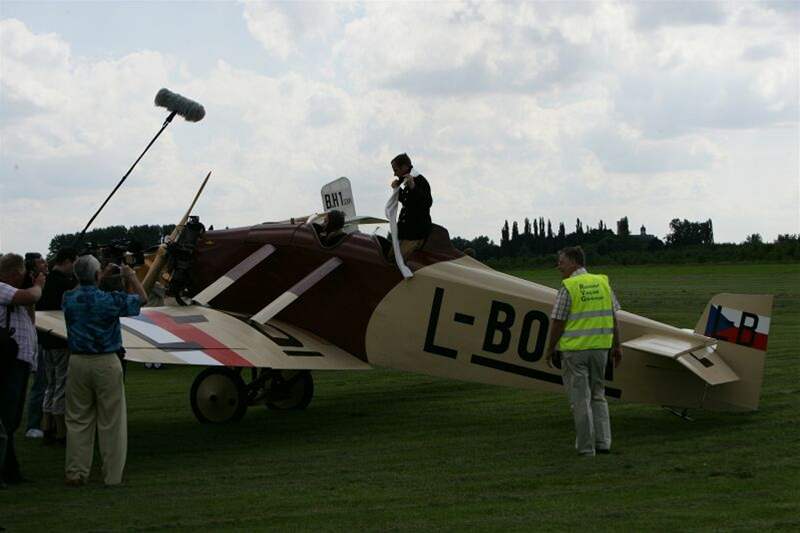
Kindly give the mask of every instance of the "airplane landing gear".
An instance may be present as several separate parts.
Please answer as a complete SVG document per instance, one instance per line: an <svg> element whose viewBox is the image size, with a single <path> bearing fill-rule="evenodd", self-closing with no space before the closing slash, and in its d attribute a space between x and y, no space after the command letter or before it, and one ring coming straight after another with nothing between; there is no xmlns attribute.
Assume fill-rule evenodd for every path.
<svg viewBox="0 0 800 533"><path fill-rule="evenodd" d="M309 371L305 370L303 371L290 371L276 372L272 377L266 402L267 408L275 410L304 410L309 404L313 396L314 388L313 379Z"/></svg>
<svg viewBox="0 0 800 533"><path fill-rule="evenodd" d="M200 422L221 423L241 420L245 413L247 406L247 401L245 384L238 372L226 367L209 367L199 374L191 387L190 400L193 413Z"/></svg>
<svg viewBox="0 0 800 533"><path fill-rule="evenodd" d="M190 400L192 410L196 418L202 423L223 423L241 420L250 405L265 404L268 408L276 410L301 410L306 408L311 401L314 391L313 378L308 370L291 370L251 369L251 380L246 384L242 376L242 369L234 369L226 367L209 367L199 374L191 387Z"/></svg>

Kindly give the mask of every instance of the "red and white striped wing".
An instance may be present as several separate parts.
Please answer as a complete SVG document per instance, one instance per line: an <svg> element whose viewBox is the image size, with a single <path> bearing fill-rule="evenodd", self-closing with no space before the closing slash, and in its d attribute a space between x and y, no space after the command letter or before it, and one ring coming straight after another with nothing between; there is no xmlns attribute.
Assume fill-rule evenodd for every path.
<svg viewBox="0 0 800 533"><path fill-rule="evenodd" d="M356 370L371 368L368 364L310 332L276 320L255 327L230 315L210 308L198 306L143 308L140 316L121 318L123 342L126 352L126 359L134 362L212 366L251 367L282 369ZM66 329L62 312L58 311L37 312L37 329L66 339Z"/></svg>

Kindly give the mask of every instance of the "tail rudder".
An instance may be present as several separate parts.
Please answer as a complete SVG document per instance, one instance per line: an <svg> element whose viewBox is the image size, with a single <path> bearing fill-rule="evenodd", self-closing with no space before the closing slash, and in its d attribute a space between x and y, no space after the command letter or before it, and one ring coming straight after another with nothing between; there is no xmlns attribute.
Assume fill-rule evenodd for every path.
<svg viewBox="0 0 800 533"><path fill-rule="evenodd" d="M717 339L718 343L715 350L719 355L739 377L738 381L712 387L704 401L704 406L711 409L734 410L757 410L762 384L772 311L773 295L754 295L722 293L714 296L706 307L695 328L696 333Z"/></svg>

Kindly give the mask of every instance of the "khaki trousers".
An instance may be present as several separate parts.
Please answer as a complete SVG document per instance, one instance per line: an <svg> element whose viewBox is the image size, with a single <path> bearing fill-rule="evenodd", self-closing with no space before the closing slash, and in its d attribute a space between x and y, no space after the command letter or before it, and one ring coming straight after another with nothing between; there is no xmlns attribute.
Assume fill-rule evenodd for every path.
<svg viewBox="0 0 800 533"><path fill-rule="evenodd" d="M561 353L564 366L564 384L568 394L573 416L576 434L576 449L580 455L595 455L595 449L609 450L611 446L611 433L609 413L605 395L604 374L609 350L585 350L583 351L566 351Z"/></svg>
<svg viewBox="0 0 800 533"><path fill-rule="evenodd" d="M68 480L87 480L91 470L94 449L95 431L98 436L104 481L107 486L121 483L127 452L127 416L122 367L118 357L113 354L89 355L71 354L69 358L66 392L66 407L67 443L65 473Z"/></svg>
<svg viewBox="0 0 800 533"><path fill-rule="evenodd" d="M402 257L406 260L410 254L417 250L421 248L424 242L424 238L419 240L400 240L399 245Z"/></svg>
<svg viewBox="0 0 800 533"><path fill-rule="evenodd" d="M407 259L410 254L422 247L425 241L423 238L419 240L400 240L399 245L401 256L404 260ZM387 259L393 263L395 260L394 246L390 246Z"/></svg>

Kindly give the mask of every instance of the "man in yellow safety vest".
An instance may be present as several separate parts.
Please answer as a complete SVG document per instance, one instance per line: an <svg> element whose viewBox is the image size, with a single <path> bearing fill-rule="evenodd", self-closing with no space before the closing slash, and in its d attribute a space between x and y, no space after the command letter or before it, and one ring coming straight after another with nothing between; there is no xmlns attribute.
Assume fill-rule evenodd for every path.
<svg viewBox="0 0 800 533"><path fill-rule="evenodd" d="M564 278L551 315L552 323L546 359L549 366L560 359L563 370L563 378L572 409L576 433L576 448L579 455L589 456L611 452L611 433L608 407L605 397L604 374L610 349L615 367L619 365L622 357L615 313L620 307L605 275L588 274L585 265L585 255L581 247L569 247L559 251L557 268Z"/></svg>

